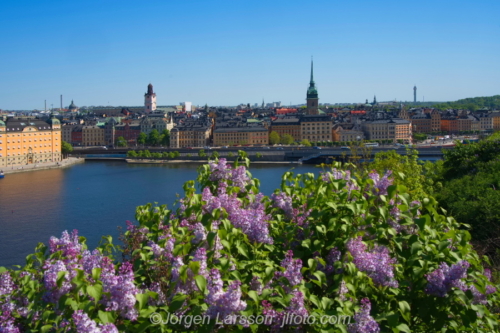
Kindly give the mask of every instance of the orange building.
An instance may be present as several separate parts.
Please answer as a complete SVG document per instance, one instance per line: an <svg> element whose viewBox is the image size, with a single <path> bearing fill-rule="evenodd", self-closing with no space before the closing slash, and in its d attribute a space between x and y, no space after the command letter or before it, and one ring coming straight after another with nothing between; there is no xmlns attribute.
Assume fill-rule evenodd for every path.
<svg viewBox="0 0 500 333"><path fill-rule="evenodd" d="M10 118L5 122L0 120L0 167L21 166L35 163L52 162L58 162L62 160L61 147L61 123L54 117L45 122L37 119L27 118Z"/></svg>

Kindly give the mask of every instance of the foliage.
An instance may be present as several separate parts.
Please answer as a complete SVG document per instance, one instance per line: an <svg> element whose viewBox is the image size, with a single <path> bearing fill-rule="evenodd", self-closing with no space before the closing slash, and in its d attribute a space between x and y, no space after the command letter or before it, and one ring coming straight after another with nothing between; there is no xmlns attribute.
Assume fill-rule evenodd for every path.
<svg viewBox="0 0 500 333"><path fill-rule="evenodd" d="M127 146L127 142L125 138L122 136L121 136L116 139L116 146L119 147L125 147Z"/></svg>
<svg viewBox="0 0 500 333"><path fill-rule="evenodd" d="M413 138L418 141L423 141L427 139L427 134L423 133L413 133Z"/></svg>
<svg viewBox="0 0 500 333"><path fill-rule="evenodd" d="M294 138L289 134L285 134L281 137L280 141L282 144L289 145L293 143L294 142Z"/></svg>
<svg viewBox="0 0 500 333"><path fill-rule="evenodd" d="M73 148L71 144L65 141L62 141L61 148L61 153L65 156L66 156L72 152L73 152Z"/></svg>
<svg viewBox="0 0 500 333"><path fill-rule="evenodd" d="M256 154L256 158L259 159L263 157L262 153L258 152Z"/></svg>
<svg viewBox="0 0 500 333"><path fill-rule="evenodd" d="M303 139L300 143L301 145L309 147L311 146L311 144L308 139Z"/></svg>
<svg viewBox="0 0 500 333"><path fill-rule="evenodd" d="M137 144L141 145L145 145L147 140L147 135L145 133L141 132L141 134L140 132L137 138Z"/></svg>
<svg viewBox="0 0 500 333"><path fill-rule="evenodd" d="M198 151L198 156L204 158L202 157L206 157L206 154L204 150L202 149Z"/></svg>
<svg viewBox="0 0 500 333"><path fill-rule="evenodd" d="M273 145L276 144L278 144L280 142L280 138L279 134L275 131L271 131L269 135L269 143Z"/></svg>
<svg viewBox="0 0 500 333"><path fill-rule="evenodd" d="M212 151L212 153L210 157L212 158L210 159L216 159L220 156L219 155L218 151Z"/></svg>
<svg viewBox="0 0 500 333"><path fill-rule="evenodd" d="M127 157L129 157L134 158L139 156L139 154L134 150L129 150L127 153Z"/></svg>
<svg viewBox="0 0 500 333"><path fill-rule="evenodd" d="M111 237L106 237L95 252L86 251L85 238L64 232L60 239L52 237L48 246L40 244L24 266L17 270L0 269L0 306L5 309L0 317L0 327L35 332L89 331L92 326L96 332L210 332L214 331L277 332L284 318L295 317L309 321L283 327L283 331L326 332L438 332L492 332L498 329L498 317L491 311L498 307L498 293L489 280L490 275L469 243L470 233L459 229L454 219L442 213L432 197L417 203L403 185L391 185L389 174L354 175L334 168L315 178L313 174L295 175L291 172L284 173L282 187L269 197L259 194L259 181L252 178L244 166L231 167L222 159L201 167L197 181L203 193L197 193L194 180L184 184L185 195L176 210L149 204L136 208L137 226L129 222L123 238L122 261L118 260ZM211 318L210 322L173 323L181 316L205 315ZM271 319L260 325L249 321L262 314ZM151 320L166 319L168 313L171 321L164 325L155 325ZM322 321L335 316L335 325Z"/></svg>
<svg viewBox="0 0 500 333"><path fill-rule="evenodd" d="M146 141L148 145L155 146L159 144L160 142L160 135L158 131L159 130L153 129L149 134Z"/></svg>
<svg viewBox="0 0 500 333"><path fill-rule="evenodd" d="M168 147L170 144L170 133L168 129L164 129L160 135L159 139L159 143L164 146Z"/></svg>
<svg viewBox="0 0 500 333"><path fill-rule="evenodd" d="M454 102L439 103L433 106L434 107L441 110L452 109L463 109L473 111L480 109L487 108L491 110L500 109L500 95L495 95L488 97L481 97L469 98L458 100Z"/></svg>

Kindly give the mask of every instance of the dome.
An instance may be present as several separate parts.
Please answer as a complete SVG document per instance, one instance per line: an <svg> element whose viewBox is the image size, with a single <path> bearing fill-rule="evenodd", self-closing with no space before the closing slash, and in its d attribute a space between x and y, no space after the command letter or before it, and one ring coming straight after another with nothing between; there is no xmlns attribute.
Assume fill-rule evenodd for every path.
<svg viewBox="0 0 500 333"><path fill-rule="evenodd" d="M74 103L72 99L71 103L68 108L68 109L72 110L70 109L77 109L78 108Z"/></svg>
<svg viewBox="0 0 500 333"><path fill-rule="evenodd" d="M53 115L48 121L47 119L47 123L53 125L60 125L60 121L56 118Z"/></svg>

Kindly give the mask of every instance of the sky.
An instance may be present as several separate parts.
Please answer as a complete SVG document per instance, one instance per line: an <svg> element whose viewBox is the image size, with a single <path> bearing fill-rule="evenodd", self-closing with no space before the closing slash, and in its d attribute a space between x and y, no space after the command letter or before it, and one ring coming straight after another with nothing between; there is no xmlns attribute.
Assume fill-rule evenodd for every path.
<svg viewBox="0 0 500 333"><path fill-rule="evenodd" d="M378 101L413 101L413 86L417 85L417 100L422 101L451 101L467 97L490 96L500 94L500 0L368 1L345 0L285 1L240 1L196 0L129 1L125 0L75 1L10 1L2 0L0 26L0 109L9 110L43 109L45 99L48 107L60 107L60 94L66 108L73 99L76 106L142 106L148 83L153 83L158 105L175 105L188 100L195 105L231 105L281 101L283 105L305 103L310 74L310 60L314 58L314 77L321 103L351 103L371 101L375 94Z"/></svg>

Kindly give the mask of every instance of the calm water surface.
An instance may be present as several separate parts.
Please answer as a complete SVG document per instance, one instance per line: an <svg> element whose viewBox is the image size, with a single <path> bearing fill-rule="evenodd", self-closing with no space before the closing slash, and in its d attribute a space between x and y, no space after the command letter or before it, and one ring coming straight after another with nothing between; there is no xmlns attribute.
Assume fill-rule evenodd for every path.
<svg viewBox="0 0 500 333"><path fill-rule="evenodd" d="M8 174L4 179L0 179L0 266L24 265L26 256L34 251L35 246L40 242L47 243L51 236L60 237L62 231L78 229L80 235L86 237L89 249L93 249L98 243L102 235L112 235L115 244L119 244L118 235L118 226L125 226L125 220L134 221L135 207L151 202L166 203L170 209L177 198L176 194L183 195L182 185L189 180L194 180L197 175L196 171L199 165L190 164L184 165L131 165L121 162L100 162L88 162L65 169L58 169L12 174ZM250 170L253 176L261 180L261 191L268 195L280 186L282 174L292 168L288 165L251 165ZM317 172L322 170L313 166L293 166L296 173Z"/></svg>

